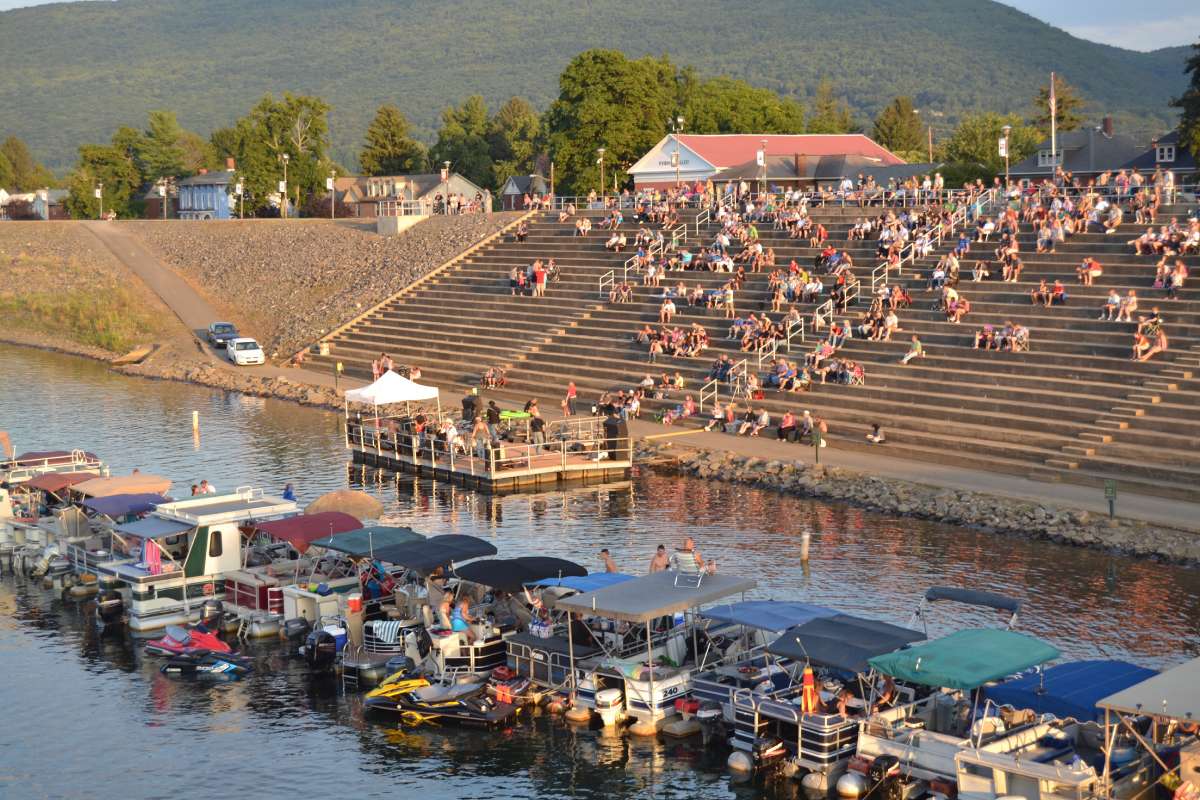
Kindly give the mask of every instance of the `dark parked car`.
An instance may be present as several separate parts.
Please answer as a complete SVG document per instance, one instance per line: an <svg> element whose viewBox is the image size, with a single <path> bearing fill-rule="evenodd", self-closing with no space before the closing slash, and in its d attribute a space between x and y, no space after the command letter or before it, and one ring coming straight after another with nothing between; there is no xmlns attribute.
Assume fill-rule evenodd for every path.
<svg viewBox="0 0 1200 800"><path fill-rule="evenodd" d="M222 348L227 346L228 342L239 337L239 333L233 324L226 322L214 322L209 325L207 332L207 340L215 347Z"/></svg>

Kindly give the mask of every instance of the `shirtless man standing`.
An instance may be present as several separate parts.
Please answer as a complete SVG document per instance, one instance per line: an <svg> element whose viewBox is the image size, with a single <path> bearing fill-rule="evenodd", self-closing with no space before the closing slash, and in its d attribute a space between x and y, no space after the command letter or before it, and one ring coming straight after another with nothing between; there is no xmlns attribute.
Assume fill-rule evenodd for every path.
<svg viewBox="0 0 1200 800"><path fill-rule="evenodd" d="M666 552L665 546L660 544L657 548L656 552L650 563L649 572L653 573L669 569L669 558Z"/></svg>

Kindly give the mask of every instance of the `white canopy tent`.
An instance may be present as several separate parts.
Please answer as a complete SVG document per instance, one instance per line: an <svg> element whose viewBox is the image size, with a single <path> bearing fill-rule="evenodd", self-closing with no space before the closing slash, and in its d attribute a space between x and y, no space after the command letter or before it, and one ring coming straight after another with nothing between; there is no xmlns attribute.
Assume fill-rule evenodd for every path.
<svg viewBox="0 0 1200 800"><path fill-rule="evenodd" d="M435 387L421 385L388 369L379 379L362 389L349 390L344 394L347 401L377 406L403 402L416 402L428 400L438 400L440 391Z"/></svg>

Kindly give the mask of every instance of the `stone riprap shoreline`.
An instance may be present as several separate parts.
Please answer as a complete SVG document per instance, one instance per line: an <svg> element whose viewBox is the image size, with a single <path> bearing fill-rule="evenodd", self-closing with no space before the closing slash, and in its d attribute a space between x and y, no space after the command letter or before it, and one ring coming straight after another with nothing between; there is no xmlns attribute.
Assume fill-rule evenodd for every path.
<svg viewBox="0 0 1200 800"><path fill-rule="evenodd" d="M740 455L728 451L702 449L665 442L636 442L635 460L696 478L749 485L795 495L845 502L879 512L926 519L1002 534L1035 538L1133 556L1153 558L1176 563L1200 564L1200 534L1135 520L1113 519L1083 510L1066 509L989 494L933 486L877 476L846 469L786 460L773 460Z"/></svg>
<svg viewBox="0 0 1200 800"><path fill-rule="evenodd" d="M515 211L489 215L433 216L393 238L376 235L373 220L256 220L220 222L146 221L120 222L203 293L213 305L258 338L269 355L285 358L371 307L521 215Z"/></svg>

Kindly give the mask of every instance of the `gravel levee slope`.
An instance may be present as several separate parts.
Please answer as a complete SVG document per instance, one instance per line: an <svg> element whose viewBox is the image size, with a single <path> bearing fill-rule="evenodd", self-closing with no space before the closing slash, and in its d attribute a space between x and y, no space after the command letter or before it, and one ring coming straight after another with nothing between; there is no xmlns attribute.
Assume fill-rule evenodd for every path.
<svg viewBox="0 0 1200 800"><path fill-rule="evenodd" d="M193 283L213 304L248 333L257 337L269 354L289 355L384 299L520 215L512 212L489 216L435 217L421 222L398 237L385 238L374 234L373 223L319 220L253 220L220 222L148 221L123 222L161 258Z"/></svg>

